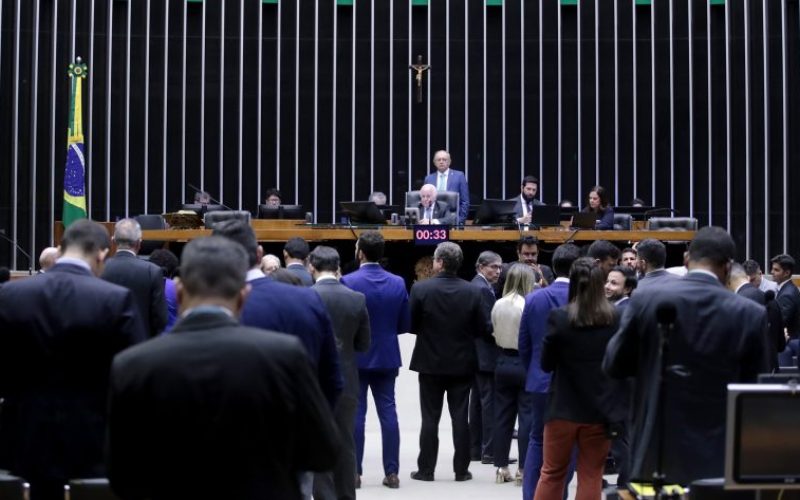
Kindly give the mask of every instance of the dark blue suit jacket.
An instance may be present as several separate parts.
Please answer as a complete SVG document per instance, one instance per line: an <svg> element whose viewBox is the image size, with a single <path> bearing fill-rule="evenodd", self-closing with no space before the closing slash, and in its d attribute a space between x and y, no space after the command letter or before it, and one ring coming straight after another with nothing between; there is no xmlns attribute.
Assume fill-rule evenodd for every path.
<svg viewBox="0 0 800 500"><path fill-rule="evenodd" d="M146 338L147 332L131 291L93 276L89 270L74 264L58 263L46 273L8 283L0 289L0 398L6 398L0 416L0 467L30 480L35 493L38 479L58 482L58 494L63 495L63 482L70 478L104 476L104 446L109 372L114 354Z"/></svg>
<svg viewBox="0 0 800 500"><path fill-rule="evenodd" d="M403 279L385 270L377 263L369 263L361 266L357 271L342 277L341 282L350 288L365 295L370 324L371 344L367 353L357 353L357 362L359 370L390 370L399 368L402 364L397 335L410 331L410 322L408 296Z"/></svg>
<svg viewBox="0 0 800 500"><path fill-rule="evenodd" d="M525 305L520 322L519 343L519 352L522 363L527 370L527 374L525 390L529 392L546 393L549 389L551 375L544 372L541 366L541 357L544 337L547 331L547 322L550 311L563 306L568 302L569 282L556 281L551 285L542 289L535 290L526 296Z"/></svg>
<svg viewBox="0 0 800 500"><path fill-rule="evenodd" d="M290 334L299 338L304 345L317 372L319 383L323 392L333 408L343 388L343 380L331 320L319 295L310 288L294 286L278 282L268 278L260 278L249 282L252 288L242 310L240 318L241 324Z"/></svg>
<svg viewBox="0 0 800 500"><path fill-rule="evenodd" d="M716 277L700 272L691 272L683 278L675 281L668 286L635 291L623 315L619 329L609 343L603 364L604 370L615 378L636 377L631 435L631 478L651 477L656 464L659 421L658 416L658 376L660 372L658 309L662 304L671 303L677 310L676 322L669 336L668 365L682 365L682 374L674 373L667 377L664 390L665 446L662 471L671 483L686 484L696 479L722 476L724 461L727 383L754 382L758 374L767 370L766 308L726 289Z"/></svg>
<svg viewBox="0 0 800 500"><path fill-rule="evenodd" d="M467 217L470 201L468 184L465 175L460 171L450 168L447 177L447 191L459 192L459 204L458 219L459 223L463 224ZM425 178L425 184L432 184L437 187L438 171L433 172Z"/></svg>
<svg viewBox="0 0 800 500"><path fill-rule="evenodd" d="M484 372L494 372L497 358L499 354L500 350L495 342L493 337L485 336L476 340L476 350L478 358L478 363L479 371ZM487 321L486 330L489 333L493 332L493 325L491 319L491 313L495 303L496 299L493 288L483 276L476 274L471 281L471 284L480 290L484 312Z"/></svg>
<svg viewBox="0 0 800 500"><path fill-rule="evenodd" d="M795 284L791 280L780 287L777 293L775 299L780 308L783 320L784 326L792 338L797 338L800 333L800 292Z"/></svg>

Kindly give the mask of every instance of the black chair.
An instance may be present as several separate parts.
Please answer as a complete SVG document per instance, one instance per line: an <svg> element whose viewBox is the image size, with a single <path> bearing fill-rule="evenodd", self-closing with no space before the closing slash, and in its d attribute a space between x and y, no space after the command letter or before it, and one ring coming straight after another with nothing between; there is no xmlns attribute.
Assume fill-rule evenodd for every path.
<svg viewBox="0 0 800 500"><path fill-rule="evenodd" d="M5 473L0 473L0 499L15 500L28 500L30 487L28 483L22 478Z"/></svg>
<svg viewBox="0 0 800 500"><path fill-rule="evenodd" d="M614 216L613 226L615 230L623 230L630 231L632 228L632 221L633 219L631 215L626 213L615 213Z"/></svg>
<svg viewBox="0 0 800 500"><path fill-rule="evenodd" d="M167 229L166 221L162 215L158 214L143 214L135 217L135 219L139 224L143 230L160 230ZM150 255L153 251L164 247L165 243L164 241L151 241L143 241L139 252L139 256L146 257Z"/></svg>
<svg viewBox="0 0 800 500"><path fill-rule="evenodd" d="M214 212L207 212L204 218L205 227L208 229L213 229L214 225L223 221L235 219L244 221L248 224L250 223L251 215L249 211L218 211Z"/></svg>
<svg viewBox="0 0 800 500"><path fill-rule="evenodd" d="M458 192L448 191L437 192L437 201L443 201L447 203L449 210L457 216L459 212L459 208L460 196ZM417 208L420 202L420 195L418 190L416 191L410 191L406 193L405 207L410 207Z"/></svg>
<svg viewBox="0 0 800 500"><path fill-rule="evenodd" d="M65 500L120 500L119 497L112 492L108 479L104 478L89 478L87 479L80 479L70 480L68 485L64 487L65 492L64 496Z"/></svg>
<svg viewBox="0 0 800 500"><path fill-rule="evenodd" d="M648 230L671 231L676 231L697 230L698 226L698 219L691 217L653 217L648 220Z"/></svg>

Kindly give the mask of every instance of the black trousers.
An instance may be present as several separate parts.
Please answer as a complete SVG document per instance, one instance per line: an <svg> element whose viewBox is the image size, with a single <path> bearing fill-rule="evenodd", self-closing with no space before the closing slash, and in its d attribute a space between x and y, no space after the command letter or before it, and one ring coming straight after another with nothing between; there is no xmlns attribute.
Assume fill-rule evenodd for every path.
<svg viewBox="0 0 800 500"><path fill-rule="evenodd" d="M469 409L469 423L471 446L471 453L475 458L492 457L494 453L493 445L495 382L495 376L494 372L479 371L475 376L470 398Z"/></svg>
<svg viewBox="0 0 800 500"><path fill-rule="evenodd" d="M321 473L314 473L313 495L316 500L354 500L356 496L355 486L356 464L354 436L354 429L357 400L356 396L351 394L342 394L335 409L334 414L341 440L337 462L333 470Z"/></svg>
<svg viewBox="0 0 800 500"><path fill-rule="evenodd" d="M460 376L432 375L419 373L421 418L420 444L420 452L418 458L418 470L424 474L433 474L436 467L439 443L438 436L438 426L442 412L444 397L446 392L452 425L454 448L453 469L456 474L463 474L467 472L470 461L469 451L470 441L468 418L469 393L473 380L473 374Z"/></svg>

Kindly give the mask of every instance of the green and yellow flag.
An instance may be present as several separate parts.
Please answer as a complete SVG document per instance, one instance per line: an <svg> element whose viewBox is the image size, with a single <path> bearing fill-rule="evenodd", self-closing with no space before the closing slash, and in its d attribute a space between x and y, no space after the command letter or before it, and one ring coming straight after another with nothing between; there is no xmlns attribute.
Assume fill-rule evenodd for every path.
<svg viewBox="0 0 800 500"><path fill-rule="evenodd" d="M68 74L71 86L69 116L67 152L64 179L64 198L62 220L65 228L76 220L87 217L85 189L85 173L84 140L82 125L82 80L86 77L87 66L81 62L81 58L77 58L75 63L69 65Z"/></svg>

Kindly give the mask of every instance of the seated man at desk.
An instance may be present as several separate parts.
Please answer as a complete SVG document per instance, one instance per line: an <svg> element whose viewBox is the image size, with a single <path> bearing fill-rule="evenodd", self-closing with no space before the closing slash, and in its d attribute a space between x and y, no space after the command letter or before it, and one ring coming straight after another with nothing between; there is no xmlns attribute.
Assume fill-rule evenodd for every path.
<svg viewBox="0 0 800 500"><path fill-rule="evenodd" d="M282 203L282 198L281 194L279 190L275 188L271 188L266 191L265 204L270 207L279 207Z"/></svg>
<svg viewBox="0 0 800 500"><path fill-rule="evenodd" d="M417 208L419 209L419 224L445 224L452 225L456 223L456 214L450 210L446 202L437 201L437 190L435 186L431 184L424 184L420 190L420 202Z"/></svg>

